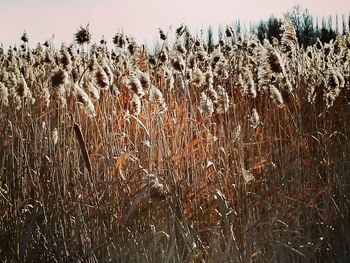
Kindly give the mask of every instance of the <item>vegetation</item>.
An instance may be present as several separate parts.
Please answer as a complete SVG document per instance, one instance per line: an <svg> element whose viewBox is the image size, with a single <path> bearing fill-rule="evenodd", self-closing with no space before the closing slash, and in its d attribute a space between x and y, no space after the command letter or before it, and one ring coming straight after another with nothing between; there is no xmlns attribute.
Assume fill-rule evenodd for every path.
<svg viewBox="0 0 350 263"><path fill-rule="evenodd" d="M321 21L321 26L317 18L312 17L307 9L302 9L301 6L295 6L288 14L295 29L298 41L300 46L305 48L312 45L316 44L318 38L323 44L328 43L336 38L337 34L345 34L347 28L350 28L350 14L347 22L344 14L341 18L342 31L340 32L338 25L340 20L337 14L335 22L330 15L328 18L323 17ZM260 41L263 41L266 37L270 42L274 38L281 40L281 28L282 20L272 16L266 21L262 21L257 25L252 27L252 31L256 34Z"/></svg>
<svg viewBox="0 0 350 263"><path fill-rule="evenodd" d="M349 262L350 234L349 192L350 148L349 139L350 33L339 36L329 44L318 43L301 49L291 18L286 16L281 24L281 40L259 41L237 33L228 26L219 44L208 47L203 40L191 36L184 26L177 30L177 43L169 45L166 34L161 30L162 46L153 53L144 50L122 33L114 37L115 50L107 50L106 40L89 48L90 35L88 27L80 29L75 36L81 46L62 46L57 52L47 43L31 51L24 42L23 48L0 53L0 257L3 262L104 262L108 261L131 262Z"/></svg>

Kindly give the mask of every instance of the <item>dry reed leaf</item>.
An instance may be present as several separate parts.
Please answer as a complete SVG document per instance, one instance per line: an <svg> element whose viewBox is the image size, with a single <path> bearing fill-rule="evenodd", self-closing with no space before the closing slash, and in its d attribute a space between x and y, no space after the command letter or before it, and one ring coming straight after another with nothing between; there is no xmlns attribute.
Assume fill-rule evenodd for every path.
<svg viewBox="0 0 350 263"><path fill-rule="evenodd" d="M206 169L208 169L210 167L214 167L215 170L215 166L214 163L209 160L206 165Z"/></svg>
<svg viewBox="0 0 350 263"><path fill-rule="evenodd" d="M79 124L75 123L74 126L74 130L76 134L76 136L78 140L82 153L83 157L86 167L90 174L91 176L92 171L91 164L87 149L85 141L80 128Z"/></svg>
<svg viewBox="0 0 350 263"><path fill-rule="evenodd" d="M255 129L255 136L257 136L261 133L263 128L261 124L256 128Z"/></svg>
<svg viewBox="0 0 350 263"><path fill-rule="evenodd" d="M55 109L50 109L52 110L49 110L40 115L36 120L38 120L42 118L46 117L52 113L55 112Z"/></svg>
<svg viewBox="0 0 350 263"><path fill-rule="evenodd" d="M250 257L249 262L251 263L255 262L257 257L262 254L261 250L257 250L253 252Z"/></svg>
<svg viewBox="0 0 350 263"><path fill-rule="evenodd" d="M187 144L186 144L184 148L187 149L185 148L189 148L201 143L201 139L197 138L195 139L191 142Z"/></svg>
<svg viewBox="0 0 350 263"><path fill-rule="evenodd" d="M185 100L183 101L182 102L178 108L176 112L176 116L178 120L177 124L178 122L178 124L183 122L183 119L186 107L187 104Z"/></svg>
<svg viewBox="0 0 350 263"><path fill-rule="evenodd" d="M145 140L140 143L142 143L149 148L151 147L151 142L149 140Z"/></svg>
<svg viewBox="0 0 350 263"><path fill-rule="evenodd" d="M215 189L215 195L216 199L218 202L219 206L219 210L221 217L222 222L226 232L230 231L229 230L229 227L233 220L233 218L229 217L230 213L230 208L229 210L228 204L225 197L222 192L218 189Z"/></svg>
<svg viewBox="0 0 350 263"><path fill-rule="evenodd" d="M172 161L176 162L186 158L188 158L195 155L199 156L203 155L202 153L197 150L199 149L195 149L195 150L183 153L179 153L174 155L173 154ZM195 146L201 143L201 139L197 138L191 142L185 145L184 148L185 149L187 149Z"/></svg>
<svg viewBox="0 0 350 263"><path fill-rule="evenodd" d="M134 215L137 209L143 200L148 199L149 195L149 193L148 188L147 190L146 187L140 191L136 196L125 218L124 223L124 224L128 224L127 223L131 217L132 216Z"/></svg>
<svg viewBox="0 0 350 263"><path fill-rule="evenodd" d="M265 159L264 159L260 161L251 167L250 170L256 172L261 172L263 168L265 168L268 164L269 162Z"/></svg>
<svg viewBox="0 0 350 263"><path fill-rule="evenodd" d="M148 130L141 120L137 118L137 117L133 115L129 115L129 117L133 118L146 132L148 137L150 136L150 134Z"/></svg>
<svg viewBox="0 0 350 263"><path fill-rule="evenodd" d="M318 117L316 118L322 118L323 117L325 113L323 112L322 112L316 116Z"/></svg>
<svg viewBox="0 0 350 263"><path fill-rule="evenodd" d="M52 140L54 145L56 145L58 142L59 138L58 134L58 130L59 129L55 128L52 133Z"/></svg>
<svg viewBox="0 0 350 263"><path fill-rule="evenodd" d="M153 202L159 202L166 199L167 191L167 187L164 182L160 181L157 176L151 175L149 175L143 180L148 181L146 185L137 193L127 214L125 218L124 224L126 224L135 214L138 208L141 204Z"/></svg>
<svg viewBox="0 0 350 263"><path fill-rule="evenodd" d="M177 154L172 157L172 161L174 161L175 162L183 159L188 158L192 156L199 155L203 155L197 151L192 151L190 152L189 152Z"/></svg>
<svg viewBox="0 0 350 263"><path fill-rule="evenodd" d="M328 134L324 134L324 136L322 136L327 138L323 138L323 143L325 144L326 143L333 137L339 133L338 131L335 131L329 135Z"/></svg>
<svg viewBox="0 0 350 263"><path fill-rule="evenodd" d="M123 153L116 159L115 163L115 167L119 174L123 175L123 174L127 169L130 163L131 154L129 153Z"/></svg>

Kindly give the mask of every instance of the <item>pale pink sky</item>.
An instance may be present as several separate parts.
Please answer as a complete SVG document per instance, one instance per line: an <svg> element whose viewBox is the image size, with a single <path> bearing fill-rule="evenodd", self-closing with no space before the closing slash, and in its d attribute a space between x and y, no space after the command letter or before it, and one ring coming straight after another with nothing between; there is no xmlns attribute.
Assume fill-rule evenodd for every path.
<svg viewBox="0 0 350 263"><path fill-rule="evenodd" d="M257 21L261 19L266 19L271 15L279 17L295 5L300 4L303 8L307 8L312 15L319 17L338 14L344 14L349 18L350 1L342 0L306 0L302 1L286 0L203 0L199 1L181 0L103 0L96 1L87 0L0 0L0 42L7 46L14 43L19 43L21 34L26 31L32 45L50 38L54 33L55 37L54 42L59 43L63 41L71 43L73 39L73 35L81 25L90 24L90 28L93 35L93 41L98 41L103 34L110 44L115 33L123 31L128 35L132 36L140 43L146 42L152 46L157 35L157 28L167 29L171 24L174 29L182 23L187 24L194 33L210 24L215 28L219 25L232 24L237 18L249 25L249 21Z"/></svg>

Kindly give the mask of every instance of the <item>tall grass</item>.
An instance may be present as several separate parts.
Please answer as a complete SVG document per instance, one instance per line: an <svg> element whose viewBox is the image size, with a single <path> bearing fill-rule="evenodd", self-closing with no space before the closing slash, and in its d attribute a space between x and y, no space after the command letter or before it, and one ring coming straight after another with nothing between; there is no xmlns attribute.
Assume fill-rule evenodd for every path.
<svg viewBox="0 0 350 263"><path fill-rule="evenodd" d="M191 37L185 48L183 36L178 36L178 42L173 47L165 39L161 49L151 54L143 50L124 35L115 35L115 50L109 51L104 43L91 49L62 46L58 51L40 46L34 50L9 51L0 55L0 216L0 258L5 262L21 261L32 262L107 262L346 262L350 260L349 195L350 148L349 141L350 34L339 36L335 42L323 46L319 43L305 50L298 46L293 28L286 17L283 28L284 34L281 43L261 43L245 36L237 36L231 29L218 45L209 49L202 40Z"/></svg>

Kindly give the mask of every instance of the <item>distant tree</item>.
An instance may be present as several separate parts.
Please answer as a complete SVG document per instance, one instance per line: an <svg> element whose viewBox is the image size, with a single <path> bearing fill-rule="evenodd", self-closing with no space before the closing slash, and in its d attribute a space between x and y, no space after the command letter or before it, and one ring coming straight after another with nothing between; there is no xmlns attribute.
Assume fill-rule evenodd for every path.
<svg viewBox="0 0 350 263"><path fill-rule="evenodd" d="M315 37L318 37L319 31L319 22L318 17L316 17L315 26Z"/></svg>
<svg viewBox="0 0 350 263"><path fill-rule="evenodd" d="M327 42L328 38L328 32L326 22L324 16L322 19L320 32L319 33L319 38L322 43L323 43Z"/></svg>
<svg viewBox="0 0 350 263"><path fill-rule="evenodd" d="M328 23L326 23L326 20L323 16L322 21L321 29L319 33L319 38L322 43L328 43L333 39L336 37L336 33L332 28L332 20L330 16L328 19Z"/></svg>
<svg viewBox="0 0 350 263"><path fill-rule="evenodd" d="M281 28L282 22L281 20L272 16L272 17L269 18L267 22L261 21L259 23L255 31L258 38L261 43L262 43L264 39L268 39L270 43L274 37L275 38L279 40L280 42L282 33L283 33Z"/></svg>
<svg viewBox="0 0 350 263"><path fill-rule="evenodd" d="M214 41L213 30L211 26L208 27L207 36L207 45L210 51L212 49L214 45Z"/></svg>
<svg viewBox="0 0 350 263"><path fill-rule="evenodd" d="M235 30L237 34L241 34L242 32L242 30L240 20L237 20L234 25L234 30Z"/></svg>
<svg viewBox="0 0 350 263"><path fill-rule="evenodd" d="M332 29L333 27L333 23L332 16L329 16L328 19L328 23L327 21L328 25L328 29Z"/></svg>
<svg viewBox="0 0 350 263"><path fill-rule="evenodd" d="M223 34L224 36L223 32L223 29L221 24L218 28L218 37L219 39L223 39Z"/></svg>
<svg viewBox="0 0 350 263"><path fill-rule="evenodd" d="M282 24L281 20L276 18L272 16L273 17L270 17L267 23L267 27L266 38L271 42L273 38L277 38L280 42L282 33L283 33L281 28Z"/></svg>
<svg viewBox="0 0 350 263"><path fill-rule="evenodd" d="M338 14L336 15L335 30L336 34L339 34L339 24L338 26L339 22L339 19Z"/></svg>
<svg viewBox="0 0 350 263"><path fill-rule="evenodd" d="M333 30L333 23L332 16L329 16L328 19L328 32L329 42L331 39L335 39L337 34L336 31Z"/></svg>
<svg viewBox="0 0 350 263"><path fill-rule="evenodd" d="M263 41L267 36L267 27L265 23L266 22L260 21L257 27L256 34L260 42L264 42Z"/></svg>
<svg viewBox="0 0 350 263"><path fill-rule="evenodd" d="M310 14L308 10L307 9L303 9L298 5L292 8L292 10L287 14L289 15L294 27L295 28L297 37L300 45L306 47L315 43L317 37L317 33L314 28L314 23L313 18Z"/></svg>
<svg viewBox="0 0 350 263"><path fill-rule="evenodd" d="M249 27L249 33L252 35L257 35L257 29L254 23L250 22Z"/></svg>
<svg viewBox="0 0 350 263"><path fill-rule="evenodd" d="M297 35L298 41L301 46L305 48L316 43L318 37L322 43L327 43L333 39L335 39L340 30L338 25L339 23L339 16L336 17L336 25L333 25L332 16L328 17L328 20L323 17L320 24L317 16L316 18L312 17L307 9L300 8L302 7L298 5L292 8L287 14L290 18ZM281 20L277 18L271 17L266 21L261 21L250 30L251 33L256 35L261 43L264 39L268 39L270 43L273 38L281 39ZM348 21L347 22L344 14L342 18L343 29L342 33L344 34L346 31L346 24L348 23L348 28L350 28L350 12Z"/></svg>
<svg viewBox="0 0 350 263"><path fill-rule="evenodd" d="M343 36L346 32L346 19L344 14L342 14L342 34Z"/></svg>
<svg viewBox="0 0 350 263"><path fill-rule="evenodd" d="M302 14L302 25L300 39L301 44L305 47L315 44L317 39L316 40L317 36L314 27L314 21L312 16L310 15L308 10L306 9L305 9Z"/></svg>
<svg viewBox="0 0 350 263"><path fill-rule="evenodd" d="M297 38L300 39L300 37L302 30L302 9L300 5L297 5L293 7L292 10L287 13L288 14L291 21L293 25L296 32Z"/></svg>

